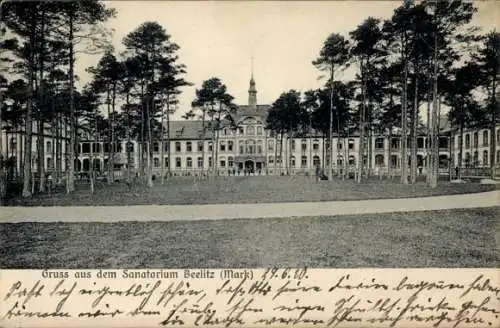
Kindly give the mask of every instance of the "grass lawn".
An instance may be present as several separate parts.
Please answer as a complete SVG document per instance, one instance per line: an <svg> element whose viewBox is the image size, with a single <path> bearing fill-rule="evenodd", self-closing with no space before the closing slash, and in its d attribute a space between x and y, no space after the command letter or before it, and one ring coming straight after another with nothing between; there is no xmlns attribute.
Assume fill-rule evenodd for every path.
<svg viewBox="0 0 500 328"><path fill-rule="evenodd" d="M214 221L128 222L106 223L32 223L0 224L0 268L167 268L299 266L322 267L497 267L500 263L499 241L500 221L500 207L491 208L328 217L222 220Z"/></svg>
<svg viewBox="0 0 500 328"><path fill-rule="evenodd" d="M436 189L431 189L422 181L414 185L403 185L398 180L380 180L374 179L358 184L351 180L316 181L313 177L299 176L259 176L255 177L222 177L209 181L195 181L194 178L184 177L173 178L162 185L158 184L151 188L147 188L139 185L130 187L123 183L116 183L112 185L97 184L95 194L90 194L88 185L79 185L75 192L67 195L62 191L52 195L36 195L29 199L21 200L10 200L9 205L40 206L112 205L167 204L197 204L285 202L376 199L385 198L398 198L468 193L493 190L495 186L476 183L454 184L444 181L440 182Z"/></svg>

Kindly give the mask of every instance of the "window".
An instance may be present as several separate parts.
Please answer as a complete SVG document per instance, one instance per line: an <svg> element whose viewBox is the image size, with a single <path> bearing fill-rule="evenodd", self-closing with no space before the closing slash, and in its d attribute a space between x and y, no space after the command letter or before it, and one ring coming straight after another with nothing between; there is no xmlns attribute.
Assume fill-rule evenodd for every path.
<svg viewBox="0 0 500 328"><path fill-rule="evenodd" d="M47 141L46 144L46 152L51 153L52 151L52 145L51 141Z"/></svg>
<svg viewBox="0 0 500 328"><path fill-rule="evenodd" d="M417 147L420 149L424 148L424 138L419 137L418 139L417 137Z"/></svg>
<svg viewBox="0 0 500 328"><path fill-rule="evenodd" d="M462 136L458 136L457 139L457 148L461 147L462 145L463 140Z"/></svg>
<svg viewBox="0 0 500 328"><path fill-rule="evenodd" d="M343 145L342 142L338 142L337 144L337 148L338 150L342 150L343 149Z"/></svg>
<svg viewBox="0 0 500 328"><path fill-rule="evenodd" d="M86 153L85 154L90 152L90 143L83 143L82 146L82 153Z"/></svg>
<svg viewBox="0 0 500 328"><path fill-rule="evenodd" d="M208 150L211 151L213 150L213 146L212 141L209 141L208 144Z"/></svg>
<svg viewBox="0 0 500 328"><path fill-rule="evenodd" d="M302 168L306 168L307 166L307 156L302 156L301 159L301 166Z"/></svg>
<svg viewBox="0 0 500 328"><path fill-rule="evenodd" d="M187 169L188 168L192 168L193 164L192 159L191 157L187 157L186 162Z"/></svg>
<svg viewBox="0 0 500 328"><path fill-rule="evenodd" d="M251 154L253 154L255 151L255 141L253 140L246 140L246 153Z"/></svg>
<svg viewBox="0 0 500 328"><path fill-rule="evenodd" d="M158 153L159 151L159 144L158 142L154 142L153 145L153 151L154 153Z"/></svg>
<svg viewBox="0 0 500 328"><path fill-rule="evenodd" d="M497 150L496 155L496 163L499 163L500 161L500 150Z"/></svg>
<svg viewBox="0 0 500 328"><path fill-rule="evenodd" d="M349 150L353 150L354 148L354 143L355 143L354 139L348 139L348 144Z"/></svg>
<svg viewBox="0 0 500 328"><path fill-rule="evenodd" d="M273 164L274 162L274 156L269 156L268 161L269 164Z"/></svg>
<svg viewBox="0 0 500 328"><path fill-rule="evenodd" d="M212 167L213 164L212 157L209 157L209 167Z"/></svg>
<svg viewBox="0 0 500 328"><path fill-rule="evenodd" d="M239 135L243 135L244 133L244 128L242 127L238 127L238 133Z"/></svg>
<svg viewBox="0 0 500 328"><path fill-rule="evenodd" d="M227 135L228 133L228 132L227 128L224 128L223 131L223 135Z"/></svg>
<svg viewBox="0 0 500 328"><path fill-rule="evenodd" d="M100 153L101 151L100 143L93 143L92 146L92 152L95 153ZM129 152L134 152L134 145L131 141L128 145L129 148L128 149Z"/></svg>
<svg viewBox="0 0 500 328"><path fill-rule="evenodd" d="M447 149L448 147L448 138L446 137L440 137L439 140L439 148L442 148Z"/></svg>
<svg viewBox="0 0 500 328"><path fill-rule="evenodd" d="M168 152L169 148L169 144L168 143L164 143L163 147L164 145L164 151L167 152Z"/></svg>
<svg viewBox="0 0 500 328"><path fill-rule="evenodd" d="M301 149L302 151L306 151L307 149L307 141L306 139L302 139L301 144Z"/></svg>
<svg viewBox="0 0 500 328"><path fill-rule="evenodd" d="M181 158L179 157L177 157L175 158L176 168L180 168L181 166Z"/></svg>
<svg viewBox="0 0 500 328"><path fill-rule="evenodd" d="M315 167L320 165L320 157L316 155L316 156L313 157L313 164Z"/></svg>
<svg viewBox="0 0 500 328"><path fill-rule="evenodd" d="M475 132L473 136L473 144L474 148L477 148L478 146L478 132Z"/></svg>
<svg viewBox="0 0 500 328"><path fill-rule="evenodd" d="M467 168L470 165L471 157L469 152L466 152L465 157L465 162Z"/></svg>
<svg viewBox="0 0 500 328"><path fill-rule="evenodd" d="M375 143L375 149L384 149L384 139L382 138L376 138Z"/></svg>
<svg viewBox="0 0 500 328"><path fill-rule="evenodd" d="M350 155L349 158L349 165L356 165L356 160L354 155Z"/></svg>
<svg viewBox="0 0 500 328"><path fill-rule="evenodd" d="M50 170L54 169L53 168L53 163L52 158L47 158L47 168Z"/></svg>
<svg viewBox="0 0 500 328"><path fill-rule="evenodd" d="M500 145L500 129L496 130L496 144L499 145Z"/></svg>
<svg viewBox="0 0 500 328"><path fill-rule="evenodd" d="M473 155L473 165L476 166L479 164L478 152L476 150Z"/></svg>
<svg viewBox="0 0 500 328"><path fill-rule="evenodd" d="M470 135L468 134L466 134L465 139L465 148L470 148Z"/></svg>
<svg viewBox="0 0 500 328"><path fill-rule="evenodd" d="M197 162L198 168L202 168L203 166L203 159L202 157L198 157L197 160Z"/></svg>
<svg viewBox="0 0 500 328"><path fill-rule="evenodd" d="M257 154L262 154L263 143L262 140L259 140L257 143Z"/></svg>
<svg viewBox="0 0 500 328"><path fill-rule="evenodd" d="M233 151L233 146L234 142L232 141L228 141L228 151Z"/></svg>
<svg viewBox="0 0 500 328"><path fill-rule="evenodd" d="M399 149L400 140L397 138L392 138L391 141L391 149Z"/></svg>
<svg viewBox="0 0 500 328"><path fill-rule="evenodd" d="M257 135L259 136L263 135L263 128L260 126L258 126L257 129Z"/></svg>
<svg viewBox="0 0 500 328"><path fill-rule="evenodd" d="M325 143L325 149L328 150L330 149L330 140L326 140Z"/></svg>
<svg viewBox="0 0 500 328"><path fill-rule="evenodd" d="M296 165L296 163L295 156L291 156L291 167L295 167Z"/></svg>
<svg viewBox="0 0 500 328"><path fill-rule="evenodd" d="M199 152L202 152L203 150L203 141L198 141L197 144L197 148Z"/></svg>
<svg viewBox="0 0 500 328"><path fill-rule="evenodd" d="M160 167L160 161L158 157L154 157L153 162L154 167L156 168Z"/></svg>
<svg viewBox="0 0 500 328"><path fill-rule="evenodd" d="M295 140L292 139L291 142L291 150L294 151L295 149Z"/></svg>
<svg viewBox="0 0 500 328"><path fill-rule="evenodd" d="M221 168L225 168L226 166L226 161L224 157L221 157L220 160L220 166Z"/></svg>
<svg viewBox="0 0 500 328"><path fill-rule="evenodd" d="M269 140L268 143L268 151L274 151L274 140Z"/></svg>
<svg viewBox="0 0 500 328"><path fill-rule="evenodd" d="M225 141L220 141L220 151L224 151L226 150L226 146Z"/></svg>
<svg viewBox="0 0 500 328"><path fill-rule="evenodd" d="M192 142L188 141L187 143L186 141L186 151L188 152L192 152Z"/></svg>
<svg viewBox="0 0 500 328"><path fill-rule="evenodd" d="M341 154L337 159L337 165L342 166L343 164L343 157Z"/></svg>
<svg viewBox="0 0 500 328"><path fill-rule="evenodd" d="M233 167L234 165L234 161L233 157L229 156L231 157L228 157L228 165L229 167Z"/></svg>
<svg viewBox="0 0 500 328"><path fill-rule="evenodd" d="M247 135L254 135L255 133L255 128L252 126L248 126L247 129Z"/></svg>
<svg viewBox="0 0 500 328"><path fill-rule="evenodd" d="M169 165L169 158L168 157L164 157L164 167L167 167L168 169Z"/></svg>
<svg viewBox="0 0 500 328"><path fill-rule="evenodd" d="M315 139L314 141L313 139L313 149L314 151L318 151L319 149L319 141Z"/></svg>
<svg viewBox="0 0 500 328"><path fill-rule="evenodd" d="M240 154L244 154L244 143L241 139L239 142L239 152Z"/></svg>
<svg viewBox="0 0 500 328"><path fill-rule="evenodd" d="M485 150L483 152L483 166L488 166L488 161L489 163L488 156L488 152L489 151Z"/></svg>
<svg viewBox="0 0 500 328"><path fill-rule="evenodd" d="M489 143L488 132L486 129L484 132L483 130L483 146L488 146Z"/></svg>
<svg viewBox="0 0 500 328"><path fill-rule="evenodd" d="M175 142L175 151L177 152L181 152L181 143L179 142Z"/></svg>

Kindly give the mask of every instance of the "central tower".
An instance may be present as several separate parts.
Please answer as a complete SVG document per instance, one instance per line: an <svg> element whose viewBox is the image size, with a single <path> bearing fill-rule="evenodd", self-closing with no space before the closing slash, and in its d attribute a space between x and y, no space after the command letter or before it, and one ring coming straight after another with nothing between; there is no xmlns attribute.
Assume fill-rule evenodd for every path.
<svg viewBox="0 0 500 328"><path fill-rule="evenodd" d="M253 58L252 56L251 75L249 90L248 89L249 96L248 105L252 107L257 107L257 92L254 78L253 71Z"/></svg>

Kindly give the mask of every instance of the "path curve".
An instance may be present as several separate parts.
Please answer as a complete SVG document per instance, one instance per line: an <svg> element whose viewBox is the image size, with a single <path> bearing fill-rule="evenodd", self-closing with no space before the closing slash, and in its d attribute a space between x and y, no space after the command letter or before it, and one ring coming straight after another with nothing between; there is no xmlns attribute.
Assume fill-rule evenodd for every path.
<svg viewBox="0 0 500 328"><path fill-rule="evenodd" d="M99 206L95 207L87 206L65 207L8 207L0 208L0 223L28 222L53 222L62 221L66 222L97 221L101 222L126 221L178 221L201 220L260 218L324 216L398 212L454 209L463 208L475 208L500 206L500 190L480 193L411 198L345 201L305 202L279 203L242 204L175 205L145 205L123 206Z"/></svg>

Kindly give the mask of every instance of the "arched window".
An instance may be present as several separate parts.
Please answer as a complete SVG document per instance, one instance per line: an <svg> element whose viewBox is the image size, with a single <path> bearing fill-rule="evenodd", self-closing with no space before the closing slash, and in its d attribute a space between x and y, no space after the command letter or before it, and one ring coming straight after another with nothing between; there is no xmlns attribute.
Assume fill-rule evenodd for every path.
<svg viewBox="0 0 500 328"><path fill-rule="evenodd" d="M233 151L233 147L234 143L233 141L228 141L228 151Z"/></svg>
<svg viewBox="0 0 500 328"><path fill-rule="evenodd" d="M202 152L203 150L203 141L199 141L198 140L197 145L198 152Z"/></svg>
<svg viewBox="0 0 500 328"><path fill-rule="evenodd" d="M291 141L291 150L294 151L296 147L296 145L295 147L296 142L293 138Z"/></svg>
<svg viewBox="0 0 500 328"><path fill-rule="evenodd" d="M356 165L356 160L354 155L350 155L349 158L349 165L353 165L352 166Z"/></svg>
<svg viewBox="0 0 500 328"><path fill-rule="evenodd" d="M474 132L473 141L474 148L477 148L478 146L478 132L476 132L478 131Z"/></svg>
<svg viewBox="0 0 500 328"><path fill-rule="evenodd" d="M247 126L247 135L254 135L255 133L255 128L252 126Z"/></svg>
<svg viewBox="0 0 500 328"><path fill-rule="evenodd" d="M219 162L220 160L220 166L221 168L225 168L226 166L226 161L225 157L220 157Z"/></svg>
<svg viewBox="0 0 500 328"><path fill-rule="evenodd" d="M295 156L291 156L291 167L295 167L296 165L296 163Z"/></svg>
<svg viewBox="0 0 500 328"><path fill-rule="evenodd" d="M193 164L192 159L191 157L187 157L186 162L187 169L188 168L192 168Z"/></svg>
<svg viewBox="0 0 500 328"><path fill-rule="evenodd" d="M160 161L158 157L154 157L153 162L154 167L156 168L160 167Z"/></svg>
<svg viewBox="0 0 500 328"><path fill-rule="evenodd" d="M355 143L354 139L348 139L348 144L349 150L353 150L354 148Z"/></svg>
<svg viewBox="0 0 500 328"><path fill-rule="evenodd" d="M342 164L343 166L344 159L343 161L343 156L341 155L339 155L337 159L337 165L341 166Z"/></svg>
<svg viewBox="0 0 500 328"><path fill-rule="evenodd" d="M483 152L483 166L488 166L488 161L489 163L488 156L488 152L489 151L485 150Z"/></svg>
<svg viewBox="0 0 500 328"><path fill-rule="evenodd" d="M240 154L244 154L244 143L241 139L239 142L239 152Z"/></svg>
<svg viewBox="0 0 500 328"><path fill-rule="evenodd" d="M197 160L197 162L198 168L202 168L203 166L203 159L202 157L198 157Z"/></svg>
<svg viewBox="0 0 500 328"><path fill-rule="evenodd" d="M255 153L255 140L246 140L246 153L251 154Z"/></svg>
<svg viewBox="0 0 500 328"><path fill-rule="evenodd" d="M46 144L46 152L51 153L52 151L52 145L51 141L47 141Z"/></svg>
<svg viewBox="0 0 500 328"><path fill-rule="evenodd" d="M320 164L320 157L316 155L313 158L313 165L315 166L319 166Z"/></svg>
<svg viewBox="0 0 500 328"><path fill-rule="evenodd" d="M175 164L176 168L181 168L181 159L180 157L176 157L175 160Z"/></svg>
<svg viewBox="0 0 500 328"><path fill-rule="evenodd" d="M273 164L274 162L274 156L269 156L268 161L269 164Z"/></svg>
<svg viewBox="0 0 500 328"><path fill-rule="evenodd" d="M221 152L226 151L226 142L223 140L221 140L220 143L220 150Z"/></svg>
<svg viewBox="0 0 500 328"><path fill-rule="evenodd" d="M476 166L480 163L479 162L478 151L474 151L473 158L473 165Z"/></svg>
<svg viewBox="0 0 500 328"><path fill-rule="evenodd" d="M488 146L489 142L489 139L488 130L484 130L486 131L483 131L483 146Z"/></svg>
<svg viewBox="0 0 500 328"><path fill-rule="evenodd" d="M208 144L208 151L212 151L213 147L213 145L212 141L209 141Z"/></svg>
<svg viewBox="0 0 500 328"><path fill-rule="evenodd" d="M302 168L306 168L307 166L307 156L303 155L305 156L301 156L301 166Z"/></svg>
<svg viewBox="0 0 500 328"><path fill-rule="evenodd" d="M465 137L465 148L470 148L470 134L466 134Z"/></svg>
<svg viewBox="0 0 500 328"><path fill-rule="evenodd" d="M234 161L233 157L229 156L228 159L228 165L229 167L233 167L234 165Z"/></svg>
<svg viewBox="0 0 500 328"><path fill-rule="evenodd" d="M375 165L380 167L384 166L384 155L380 154L377 154L375 157Z"/></svg>
<svg viewBox="0 0 500 328"><path fill-rule="evenodd" d="M159 151L159 144L158 142L154 142L153 145L153 152L158 153Z"/></svg>
<svg viewBox="0 0 500 328"><path fill-rule="evenodd" d="M465 163L467 167L470 165L471 157L469 152L466 152L465 155Z"/></svg>
<svg viewBox="0 0 500 328"><path fill-rule="evenodd" d="M319 140L315 139L313 141L313 149L314 151L318 151L319 149Z"/></svg>
<svg viewBox="0 0 500 328"><path fill-rule="evenodd" d="M307 149L307 139L302 139L301 142L301 149L302 151L306 151Z"/></svg>
<svg viewBox="0 0 500 328"><path fill-rule="evenodd" d="M260 136L263 134L263 128L260 126L258 126L257 129L257 135Z"/></svg>
<svg viewBox="0 0 500 328"><path fill-rule="evenodd" d="M269 140L268 143L268 151L274 151L274 140Z"/></svg>
<svg viewBox="0 0 500 328"><path fill-rule="evenodd" d="M384 138L380 138L380 137L375 139L375 149L384 149Z"/></svg>
<svg viewBox="0 0 500 328"><path fill-rule="evenodd" d="M257 154L262 154L263 142L262 140L258 140L257 143Z"/></svg>

